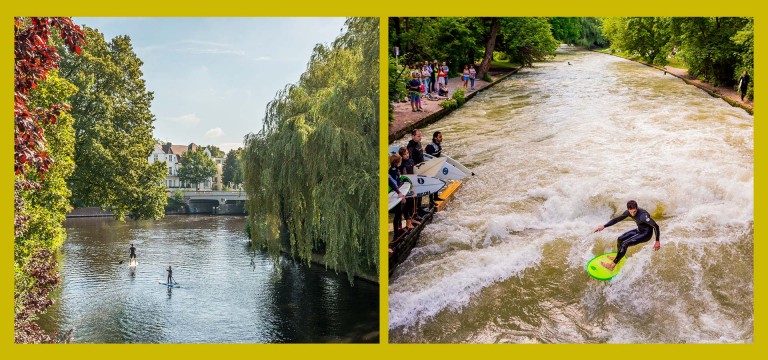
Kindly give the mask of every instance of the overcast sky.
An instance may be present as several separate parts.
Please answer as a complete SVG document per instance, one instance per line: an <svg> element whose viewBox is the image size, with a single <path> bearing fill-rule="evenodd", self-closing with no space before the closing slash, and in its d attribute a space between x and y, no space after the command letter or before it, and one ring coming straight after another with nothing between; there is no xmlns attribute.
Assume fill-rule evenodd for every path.
<svg viewBox="0 0 768 360"><path fill-rule="evenodd" d="M306 68L314 46L319 43L330 44L341 32L345 18L94 18L75 17L75 23L98 29L108 41L119 35L129 35L136 55L144 62L142 69L148 90L155 93L151 110L156 117L154 137L176 144L216 145L225 151L242 146L244 135L261 129L266 106L285 85L296 83Z"/></svg>

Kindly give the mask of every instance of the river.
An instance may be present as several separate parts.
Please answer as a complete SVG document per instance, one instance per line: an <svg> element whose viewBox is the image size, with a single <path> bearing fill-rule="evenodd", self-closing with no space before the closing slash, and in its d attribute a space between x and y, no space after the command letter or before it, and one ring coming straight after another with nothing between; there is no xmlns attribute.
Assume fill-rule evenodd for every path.
<svg viewBox="0 0 768 360"><path fill-rule="evenodd" d="M753 339L753 254L754 170L753 117L746 112L658 70L606 54L561 48L556 58L519 71L423 131L426 144L435 130L443 131L445 152L478 174L467 181L449 205L424 229L417 247L389 280L389 342L492 343L751 343ZM612 281L594 281L585 271L586 262L600 253L615 251L617 237L636 226L629 218L597 234L592 231L623 212L631 199L650 212L661 228L661 249L653 252L652 241L630 248L625 266Z"/></svg>
<svg viewBox="0 0 768 360"><path fill-rule="evenodd" d="M47 330L73 330L73 343L255 343L378 342L379 285L357 280L352 287L344 274L337 274L319 265L308 266L283 258L276 267L266 253L251 250L244 232L245 218L224 216L169 216L159 221L128 221L121 223L108 218L89 218L67 219L65 223L68 237L60 252L62 284L55 296L56 302L39 322ZM169 264L179 288L167 288L158 283L164 282ZM137 249L138 264L133 271L127 262L131 242Z"/></svg>

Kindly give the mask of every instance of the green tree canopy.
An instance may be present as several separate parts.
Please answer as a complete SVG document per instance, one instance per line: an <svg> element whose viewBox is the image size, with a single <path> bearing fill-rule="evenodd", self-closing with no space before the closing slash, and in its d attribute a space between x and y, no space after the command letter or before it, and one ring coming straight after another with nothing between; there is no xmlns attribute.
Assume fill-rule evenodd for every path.
<svg viewBox="0 0 768 360"><path fill-rule="evenodd" d="M501 23L500 40L497 44L497 51L502 51L507 54L511 61L532 67L533 62L543 60L554 55L559 45L558 41L553 37L550 24L546 18L515 17L517 18L503 18Z"/></svg>
<svg viewBox="0 0 768 360"><path fill-rule="evenodd" d="M203 147L197 147L197 150L189 150L181 156L181 166L178 171L179 178L183 183L194 184L199 190L199 184L209 180L217 173L216 164L205 152Z"/></svg>
<svg viewBox="0 0 768 360"><path fill-rule="evenodd" d="M723 17L688 17L686 18L672 18L671 25L673 37L670 42L672 46L676 47L680 56L688 66L689 75L717 85L734 85L742 71L749 65L745 64L743 56L751 53L750 47L753 42L749 37L752 32L749 18ZM734 37L741 32L742 37L736 39L741 41L734 41Z"/></svg>
<svg viewBox="0 0 768 360"><path fill-rule="evenodd" d="M233 149L228 152L224 161L222 172L222 182L230 186L236 186L243 183L243 165L242 160L243 148Z"/></svg>
<svg viewBox="0 0 768 360"><path fill-rule="evenodd" d="M377 18L349 18L346 23L346 30L329 46L317 45L305 70L297 84L286 86L268 106L263 128L259 133L247 135L243 158L245 166L245 186L248 196L248 220L254 244L267 248L274 257L284 250L309 263L313 252L324 253L327 266L346 271L351 281L355 274L374 268L378 271L379 260L378 225L378 197L379 61L379 27Z"/></svg>
<svg viewBox="0 0 768 360"><path fill-rule="evenodd" d="M61 71L62 76L77 86L79 92L70 98L75 120L75 156L76 170L68 182L73 194L73 202L76 207L89 206L109 207L119 220L129 213L132 218L162 218L166 200L164 181L167 170L161 161L150 165L146 159L152 151L154 142L152 136L154 116L150 111L153 94L147 91L141 69L142 61L134 54L129 36L118 36L108 43L97 30L85 28L89 44L81 56L65 56L62 62Z"/></svg>
<svg viewBox="0 0 768 360"><path fill-rule="evenodd" d="M225 154L219 147L212 145L210 145L206 147L210 152L212 157L217 158L221 158L225 156Z"/></svg>
<svg viewBox="0 0 768 360"><path fill-rule="evenodd" d="M625 51L629 53L639 55L645 62L661 65L667 64L667 56L671 49L670 41L672 37L671 26L671 19L664 17L612 17L603 19L602 32L611 44L611 48L617 51Z"/></svg>

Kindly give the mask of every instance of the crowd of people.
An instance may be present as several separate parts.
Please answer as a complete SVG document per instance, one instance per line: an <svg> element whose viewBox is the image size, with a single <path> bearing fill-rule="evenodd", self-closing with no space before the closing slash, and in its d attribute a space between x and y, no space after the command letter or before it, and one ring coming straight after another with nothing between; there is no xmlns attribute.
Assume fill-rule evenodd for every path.
<svg viewBox="0 0 768 360"><path fill-rule="evenodd" d="M400 147L396 153L391 154L389 161L389 186L391 191L395 191L400 199L400 204L394 206L391 211L394 217L393 222L394 241L398 240L405 234L420 224L421 214L430 210L420 212L421 199L401 193L399 189L404 183L403 175L414 174L415 166L425 160L424 153L434 157L441 157L443 135L439 130L433 133L432 142L425 147L421 144L422 136L421 130L416 129L411 132L411 139L406 146ZM430 197L428 208L434 207L436 201L441 200L435 192ZM406 227L402 227L403 218L406 222Z"/></svg>
<svg viewBox="0 0 768 360"><path fill-rule="evenodd" d="M450 69L444 60L441 66L436 59L431 63L428 61L418 62L408 66L407 68L410 72L410 78L406 80L406 89L408 90L411 107L413 112L419 112L424 111L421 103L422 97L434 98L435 96L439 97L448 97L448 81ZM474 90L474 84L476 77L476 70L474 64L464 66L461 78L463 82L462 87L467 90Z"/></svg>

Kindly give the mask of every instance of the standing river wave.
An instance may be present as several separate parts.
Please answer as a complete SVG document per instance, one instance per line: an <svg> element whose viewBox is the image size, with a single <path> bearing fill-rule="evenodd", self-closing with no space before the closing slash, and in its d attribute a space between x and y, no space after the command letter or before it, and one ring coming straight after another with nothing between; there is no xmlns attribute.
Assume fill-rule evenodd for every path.
<svg viewBox="0 0 768 360"><path fill-rule="evenodd" d="M422 130L427 140L436 129L444 132L444 151L478 174L467 180L448 206L423 231L417 247L389 280L389 342L492 343L752 343L753 337L753 229L754 195L753 116L659 70L605 54L561 48L556 58L525 69L484 92L442 120ZM630 248L623 270L612 281L594 281L585 271L585 263L597 255L616 250L616 237L636 226L629 218L597 234L592 231L623 212L631 198L650 213L661 228L661 250L653 252L652 241Z"/></svg>

